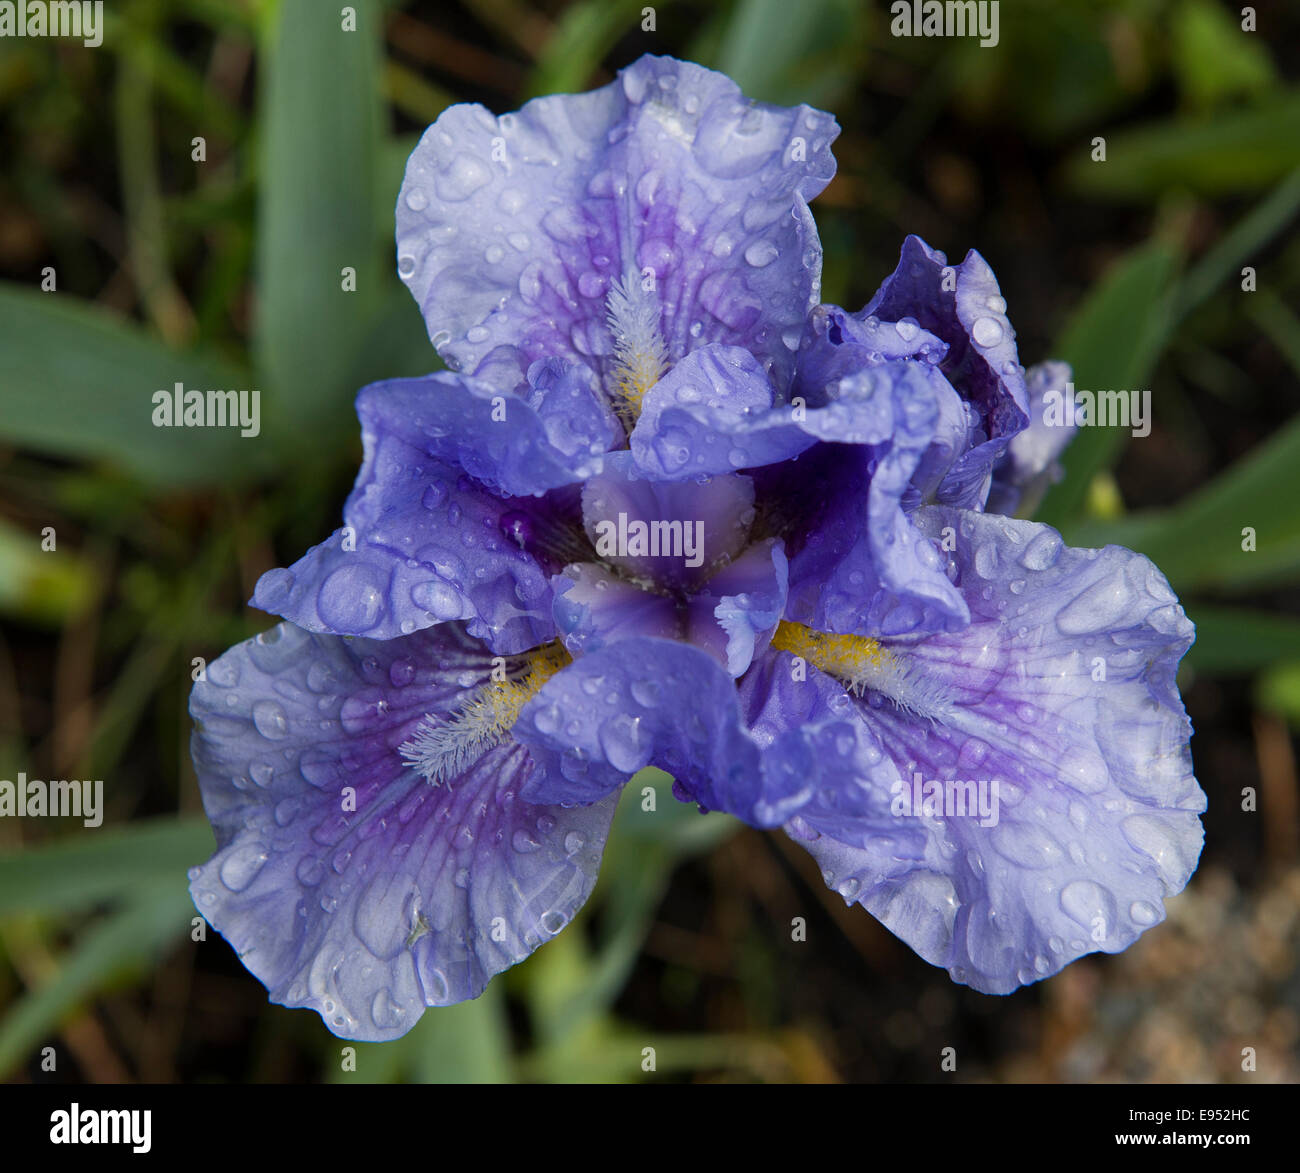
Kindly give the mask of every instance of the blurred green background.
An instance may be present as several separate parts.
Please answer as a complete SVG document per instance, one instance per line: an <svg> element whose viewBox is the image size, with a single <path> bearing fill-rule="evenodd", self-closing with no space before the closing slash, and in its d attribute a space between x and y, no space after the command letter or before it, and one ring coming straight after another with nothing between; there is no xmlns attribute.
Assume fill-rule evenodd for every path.
<svg viewBox="0 0 1300 1173"><path fill-rule="evenodd" d="M317 0L112 0L102 49L55 41L0 41L0 775L105 779L105 826L89 831L73 820L0 820L0 1078L19 1081L532 1080L1286 1080L1300 1079L1300 919L1295 732L1300 720L1300 238L1300 7L1259 3L1255 33L1241 31L1239 6L1208 0L1005 0L998 43L890 37L888 4L841 0L658 3L649 33L641 1L357 3L358 32L340 36L340 6ZM451 102L473 100L503 113L535 94L589 88L647 50L724 69L754 98L822 106L840 119L839 175L814 207L826 252L824 299L858 309L893 267L904 234L915 231L955 259L978 247L998 273L1025 362L1068 358L1081 388L1152 388L1154 430L1138 443L1120 429L1084 430L1038 514L1080 545L1117 541L1150 554L1172 579L1200 633L1182 674L1198 775L1211 800L1202 866L1164 924L1120 957L1087 958L1049 981L1002 999L961 989L823 886L810 858L787 842L675 804L661 775L658 814L624 804L595 895L575 925L468 1005L429 1013L403 1042L361 1047L354 1075L314 1013L274 1008L218 935L194 943L184 871L212 849L188 752L191 666L272 623L244 605L260 572L289 562L334 528L360 458L352 398L363 383L438 366L415 306L394 275L393 207L405 159L421 130ZM174 384L262 390L262 435L151 427L152 393ZM942 1047L957 1048L957 1072L939 1071ZM342 266L357 268L357 292L340 290ZM791 941L791 918L806 918L807 941ZM657 1072L642 1071L642 1048L656 1048Z"/></svg>

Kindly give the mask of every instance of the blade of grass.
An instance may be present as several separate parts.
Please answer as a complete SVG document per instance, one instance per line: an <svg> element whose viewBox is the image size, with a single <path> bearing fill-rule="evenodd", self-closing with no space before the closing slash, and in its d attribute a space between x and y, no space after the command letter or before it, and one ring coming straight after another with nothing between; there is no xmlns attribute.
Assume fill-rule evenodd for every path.
<svg viewBox="0 0 1300 1173"><path fill-rule="evenodd" d="M141 895L86 931L69 949L56 976L49 982L20 996L0 1024L0 1079L10 1075L27 1053L82 1003L125 974L141 971L167 944L187 930L194 910L183 887L178 891L169 889Z"/></svg>

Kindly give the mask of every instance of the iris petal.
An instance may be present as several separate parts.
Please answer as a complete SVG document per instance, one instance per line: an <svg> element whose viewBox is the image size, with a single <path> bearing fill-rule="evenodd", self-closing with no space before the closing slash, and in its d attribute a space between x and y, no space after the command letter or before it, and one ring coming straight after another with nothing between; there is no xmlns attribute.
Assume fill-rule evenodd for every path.
<svg viewBox="0 0 1300 1173"><path fill-rule="evenodd" d="M597 801L621 787L631 775L648 764L662 768L674 777L677 797L708 809L726 811L758 826L779 826L782 820L776 801L786 780L767 773L760 745L743 727L735 682L713 657L696 647L670 640L640 637L623 640L580 658L546 683L520 715L514 732L541 767L521 792L529 802L567 805Z"/></svg>
<svg viewBox="0 0 1300 1173"><path fill-rule="evenodd" d="M410 158L397 208L398 268L424 313L431 337L452 369L478 372L502 390L514 389L534 360L557 357L586 362L607 383L615 347L605 320L610 289L628 275L651 282L663 311L661 327L671 361L710 341L742 346L757 356L779 386L788 383L807 307L817 299L821 252L807 204L835 174L829 145L839 131L833 117L805 106L783 108L747 100L730 78L689 63L647 55L623 70L615 82L586 94L542 97L499 119L473 104L452 106L431 126Z"/></svg>
<svg viewBox="0 0 1300 1173"><path fill-rule="evenodd" d="M983 992L1002 993L1055 972L1087 951L1120 952L1164 916L1162 898L1180 892L1195 867L1203 837L1198 816L1207 803L1190 769L1188 721L1173 681L1177 665L1194 632L1160 572L1143 556L1118 548L1070 550L1048 526L937 507L919 510L916 521L930 536L955 535L952 572L971 609L971 626L918 641L880 641L909 671L916 693L898 698L870 692L854 702L877 756L865 777L877 800L872 811L816 815L804 808L793 831L846 896L863 904L927 959ZM994 822L939 807L930 817L895 817L895 827L914 840L917 827L926 833L925 849L900 870L896 852L886 860L869 837L889 834L878 799L886 791L912 795L916 783L999 783Z"/></svg>
<svg viewBox="0 0 1300 1173"><path fill-rule="evenodd" d="M1028 424L1028 398L1015 344L1015 334L1006 315L1006 305L993 272L982 256L973 249L959 265L949 265L944 254L931 248L914 234L905 239L897 267L857 317L869 324L873 318L894 323L910 319L949 345L940 365L950 382L981 410L988 438L1013 436Z"/></svg>
<svg viewBox="0 0 1300 1173"><path fill-rule="evenodd" d="M1008 514L1031 512L1046 490L1062 474L1057 459L1075 435L1076 426L1072 418L1056 420L1049 414L1052 404L1049 396L1055 395L1058 408L1072 389L1072 372L1068 364L1061 362L1046 362L1030 368L1026 375L1031 421L1027 428L1012 438L1005 455L995 468L992 486L986 507L989 512Z"/></svg>
<svg viewBox="0 0 1300 1173"><path fill-rule="evenodd" d="M366 457L344 511L345 526L289 568L267 572L258 583L251 604L312 630L389 639L450 620L470 620L472 632L506 654L531 648L552 636L550 570L503 533L503 523L515 510L538 508L532 494L573 483L599 465L600 457L587 452L573 457L551 441L557 425L520 398L496 395L480 383L445 374L371 385L357 397ZM508 493L527 493L522 502L512 501Z"/></svg>
<svg viewBox="0 0 1300 1173"><path fill-rule="evenodd" d="M349 640L281 625L223 654L193 691L194 757L207 813L216 831L219 849L208 863L191 871L191 891L200 910L280 1004L314 1008L332 1032L349 1039L382 1040L405 1034L428 1006L457 1002L480 994L490 977L521 960L569 921L592 890L615 800L575 811L529 804L520 793L537 769L526 750L508 739L484 752L448 784L433 786L403 764L400 748L428 713L449 715L493 669L489 652L452 624L396 641Z"/></svg>

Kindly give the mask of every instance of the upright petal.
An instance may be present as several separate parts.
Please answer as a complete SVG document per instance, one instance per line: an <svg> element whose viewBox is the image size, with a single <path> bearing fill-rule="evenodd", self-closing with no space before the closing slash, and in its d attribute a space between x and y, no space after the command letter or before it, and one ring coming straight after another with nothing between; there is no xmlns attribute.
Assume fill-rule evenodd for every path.
<svg viewBox="0 0 1300 1173"><path fill-rule="evenodd" d="M822 406L832 396L836 384L866 368L880 363L914 358L927 363L938 364L950 349L946 342L918 326L914 318L909 316L900 321L861 320L835 305L819 305L809 314L797 359L794 390L809 406Z"/></svg>
<svg viewBox="0 0 1300 1173"><path fill-rule="evenodd" d="M436 787L404 765L401 747L428 713L450 713L492 670L488 651L453 626L390 641L350 640L280 625L222 655L193 690L194 756L207 813L216 831L219 849L208 863L191 871L191 891L200 910L280 1004L313 1008L337 1036L360 1040L392 1039L407 1032L426 1007L477 997L489 980L555 934L581 907L594 883L615 800L578 810L529 804L520 794L536 768L526 750L508 739L475 755L457 777Z"/></svg>
<svg viewBox="0 0 1300 1173"><path fill-rule="evenodd" d="M1030 368L1026 375L1030 420L1029 426L1012 438L1005 455L995 467L991 490L986 507L990 513L1030 515L1050 485L1060 478L1062 471L1058 458L1074 436L1076 428L1072 415L1063 410L1066 396L1072 393L1071 368L1064 362L1046 362Z"/></svg>
<svg viewBox="0 0 1300 1173"><path fill-rule="evenodd" d="M698 345L716 341L745 347L760 358L780 386L788 382L806 311L819 289L821 250L807 204L835 174L829 145L839 130L832 117L804 106L785 108L747 101L730 78L689 63L647 55L620 72L616 82L586 94L541 97L498 119L478 105L453 105L428 129L409 161L397 208L398 269L421 307L433 342L453 370L477 371L505 390L520 384L531 362L552 356L587 362L607 383L615 345L606 321L611 288L629 276L652 280L669 357L674 362Z"/></svg>
<svg viewBox="0 0 1300 1173"><path fill-rule="evenodd" d="M1028 399L1012 330L996 278L984 258L972 250L960 265L949 265L944 254L930 248L919 237L909 236L905 240L897 268L858 316L869 327L874 320L892 322L913 321L949 345L940 367L953 385L963 392L982 412L988 438L1011 437L1028 423Z"/></svg>
<svg viewBox="0 0 1300 1173"><path fill-rule="evenodd" d="M596 553L628 575L673 591L693 591L712 573L738 555L747 546L755 516L753 483L748 477L737 475L705 477L686 483L642 479L625 452L611 457L604 471L582 486L583 525Z"/></svg>
<svg viewBox="0 0 1300 1173"><path fill-rule="evenodd" d="M915 477L942 434L943 415L935 388L943 379L927 364L905 361L885 364L854 376L853 408L863 442L859 444L823 444L795 462L755 473L760 508L777 519L787 537L790 565L787 617L823 631L885 635L932 632L961 626L969 620L965 601L944 573L942 556L936 542L913 527L907 507L916 505ZM807 414L812 422L849 405L839 401Z"/></svg>

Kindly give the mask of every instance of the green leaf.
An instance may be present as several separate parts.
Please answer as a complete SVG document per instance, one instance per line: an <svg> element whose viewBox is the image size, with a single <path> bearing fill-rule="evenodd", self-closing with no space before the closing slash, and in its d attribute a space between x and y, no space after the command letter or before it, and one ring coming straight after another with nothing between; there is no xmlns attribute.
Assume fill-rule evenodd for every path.
<svg viewBox="0 0 1300 1173"><path fill-rule="evenodd" d="M802 0L794 5L785 0L740 0L722 37L716 68L734 80L748 97L770 102L823 104L849 74L834 63L833 56L857 29L862 7L842 0Z"/></svg>
<svg viewBox="0 0 1300 1173"><path fill-rule="evenodd" d="M1144 552L1155 561L1179 592L1199 588L1239 589L1293 580L1300 571L1300 513L1295 504L1300 498L1300 421L1299 417L1176 508L1137 514L1116 523L1084 525L1070 529L1066 535L1072 545L1096 546L1111 542ZM1254 550L1242 548L1253 536Z"/></svg>
<svg viewBox="0 0 1300 1173"><path fill-rule="evenodd" d="M21 996L0 1024L0 1079L10 1074L30 1050L78 1006L124 974L141 972L168 943L188 929L194 910L185 891L167 889L141 895L88 930L70 947L53 979Z"/></svg>
<svg viewBox="0 0 1300 1173"><path fill-rule="evenodd" d="M1181 87L1196 107L1209 107L1235 95L1254 94L1269 88L1276 79L1272 64L1258 34L1244 32L1238 19L1210 0L1184 0L1173 9L1173 67Z"/></svg>
<svg viewBox="0 0 1300 1173"><path fill-rule="evenodd" d="M1188 661L1199 671L1214 674L1250 674L1282 658L1300 659L1300 621L1288 617L1240 608L1210 606L1197 603L1189 606L1189 616L1197 627L1196 641L1188 655Z"/></svg>
<svg viewBox="0 0 1300 1173"><path fill-rule="evenodd" d="M352 426L351 404L357 388L347 382L355 349L379 300L384 261L373 229L377 221L373 177L380 162L382 106L379 78L382 8L373 0L356 0L356 31L345 31L340 8L308 0L282 0L264 56L258 258L259 282L257 352L263 372L276 392L271 417L277 432L302 448L320 446L322 432L346 434ZM356 292L344 291L344 268L355 269Z"/></svg>
<svg viewBox="0 0 1300 1173"><path fill-rule="evenodd" d="M1280 714L1294 727L1300 727L1300 660L1275 665L1261 677L1256 688L1256 701L1259 708Z"/></svg>
<svg viewBox="0 0 1300 1173"><path fill-rule="evenodd" d="M1209 119L1161 123L1108 136L1106 161L1092 161L1090 146L1067 166L1067 180L1080 192L1101 197L1147 200L1174 187L1209 196L1256 190L1276 182L1300 164L1300 93L1287 92L1263 101L1252 108L1221 113Z"/></svg>
<svg viewBox="0 0 1300 1173"><path fill-rule="evenodd" d="M0 917L24 913L67 913L79 911L132 894L164 888L180 892L188 902L187 870L210 857L216 844L206 818L201 817L169 818L139 822L120 829L84 828L51 844L0 854ZM14 780L17 775L7 769L0 776Z"/></svg>
<svg viewBox="0 0 1300 1173"><path fill-rule="evenodd" d="M228 481L249 473L260 456L260 442L230 427L155 427L153 395L182 383L186 389L212 390L253 389L248 373L218 356L171 350L136 327L72 297L0 285L0 349L5 367L4 388L0 395L0 440L61 457L108 460L146 480L167 485L194 485Z"/></svg>
<svg viewBox="0 0 1300 1173"><path fill-rule="evenodd" d="M1285 305L1272 290L1260 290L1252 295L1248 312L1253 320L1268 337L1283 356L1296 374L1300 377L1300 318Z"/></svg>
<svg viewBox="0 0 1300 1173"><path fill-rule="evenodd" d="M1051 351L1071 364L1075 390L1134 390L1144 386L1167 337L1170 320L1168 297L1178 260L1175 250L1157 238L1129 254L1111 270L1078 309L1058 344ZM1064 454L1065 478L1050 490L1036 518L1059 528L1080 512L1094 476L1114 463L1130 433L1126 429L1111 427L1080 428Z"/></svg>
<svg viewBox="0 0 1300 1173"><path fill-rule="evenodd" d="M0 611L50 625L66 621L80 610L92 593L91 568L78 557L58 550L43 551L41 534L27 533L0 520Z"/></svg>
<svg viewBox="0 0 1300 1173"><path fill-rule="evenodd" d="M1180 318L1204 301L1221 285L1231 277L1239 277L1241 264L1260 250L1292 220L1300 209L1300 168L1285 178L1281 184L1218 240L1188 271L1177 294L1174 313Z"/></svg>
<svg viewBox="0 0 1300 1173"><path fill-rule="evenodd" d="M391 1042L354 1044L356 1052L356 1071L342 1071L337 1046L328 1048L328 1081L336 1083L387 1083L410 1082L437 1084L499 1084L511 1081L510 1035L500 980L493 980L479 998L449 1006L428 1008L409 1033Z"/></svg>
<svg viewBox="0 0 1300 1173"><path fill-rule="evenodd" d="M558 1004L533 1009L543 1011L545 1020L538 1023L539 1034L554 1038L608 1010L621 991L653 922L654 914L676 867L686 857L706 851L740 829L741 823L717 811L703 816L693 806L676 801L671 792L671 778L661 770L647 767L627 784L608 842L592 903L602 909L602 933L595 945L592 962L570 998ZM647 785L655 791L654 810L645 810L642 793Z"/></svg>

